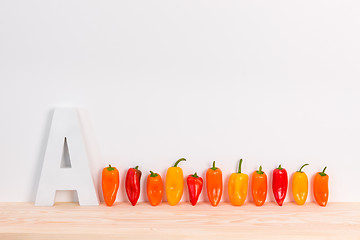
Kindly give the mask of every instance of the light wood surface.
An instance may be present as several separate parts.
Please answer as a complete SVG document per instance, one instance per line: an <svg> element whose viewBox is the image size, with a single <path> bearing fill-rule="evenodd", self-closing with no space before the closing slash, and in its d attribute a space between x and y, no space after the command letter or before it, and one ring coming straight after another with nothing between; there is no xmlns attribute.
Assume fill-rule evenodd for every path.
<svg viewBox="0 0 360 240"><path fill-rule="evenodd" d="M187 203L182 203L176 206L170 206L164 203L154 208L147 203L140 203L134 207L127 203L119 203L111 207L102 205L95 207L86 207L73 203L58 203L53 207L35 207L33 203L0 203L0 239L84 239L88 240L97 239L173 239L303 239L360 239L360 203L331 203L325 208L312 203L308 203L302 207L292 203L286 203L281 207L269 202L261 207L257 207L250 203L240 207L234 207L226 203L222 203L217 207L213 207L206 203L200 203L194 207Z"/></svg>

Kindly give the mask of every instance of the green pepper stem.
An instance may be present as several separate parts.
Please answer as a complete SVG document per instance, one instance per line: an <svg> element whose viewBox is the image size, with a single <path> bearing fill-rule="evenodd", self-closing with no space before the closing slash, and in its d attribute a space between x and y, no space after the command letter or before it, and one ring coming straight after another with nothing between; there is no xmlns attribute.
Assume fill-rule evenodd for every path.
<svg viewBox="0 0 360 240"><path fill-rule="evenodd" d="M277 169L282 170L284 168L281 167L281 163Z"/></svg>
<svg viewBox="0 0 360 240"><path fill-rule="evenodd" d="M302 172L302 168L310 164L304 164L299 170L298 172Z"/></svg>
<svg viewBox="0 0 360 240"><path fill-rule="evenodd" d="M137 166L133 169L138 170L138 167L140 166Z"/></svg>
<svg viewBox="0 0 360 240"><path fill-rule="evenodd" d="M327 167L325 165L325 167L322 172L318 173L322 176L326 176L327 174L326 175L325 171Z"/></svg>
<svg viewBox="0 0 360 240"><path fill-rule="evenodd" d="M192 175L191 174L192 177L197 178L199 177L196 172Z"/></svg>
<svg viewBox="0 0 360 240"><path fill-rule="evenodd" d="M109 166L107 168L108 171L112 171L116 169L110 165L112 164L109 164Z"/></svg>
<svg viewBox="0 0 360 240"><path fill-rule="evenodd" d="M211 169L214 170L218 169L215 165L215 161L213 161L213 165Z"/></svg>
<svg viewBox="0 0 360 240"><path fill-rule="evenodd" d="M174 167L178 167L176 166L182 161L186 161L186 159L184 158L180 158L182 159L177 160L175 164L174 163Z"/></svg>
<svg viewBox="0 0 360 240"><path fill-rule="evenodd" d="M238 173L241 173L241 167L243 160L244 159L240 159L238 170Z"/></svg>
<svg viewBox="0 0 360 240"><path fill-rule="evenodd" d="M264 174L263 170L262 172L262 167L261 164L258 171L255 171L259 174Z"/></svg>
<svg viewBox="0 0 360 240"><path fill-rule="evenodd" d="M154 171L150 171L151 174L150 177L157 177L158 175L159 174L152 172Z"/></svg>

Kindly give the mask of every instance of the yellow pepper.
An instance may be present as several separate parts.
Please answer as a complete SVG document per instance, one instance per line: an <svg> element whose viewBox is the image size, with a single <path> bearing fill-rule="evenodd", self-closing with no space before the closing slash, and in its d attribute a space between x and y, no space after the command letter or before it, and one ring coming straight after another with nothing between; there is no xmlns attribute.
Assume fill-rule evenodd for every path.
<svg viewBox="0 0 360 240"><path fill-rule="evenodd" d="M237 206L242 206L245 201L247 196L248 188L248 175L243 173L241 173L241 166L243 161L244 160L240 159L239 167L237 173L232 173L230 176L228 186L228 192L230 201L232 205Z"/></svg>
<svg viewBox="0 0 360 240"><path fill-rule="evenodd" d="M181 199L183 194L184 184L183 176L183 172L181 168L176 166L182 161L186 161L186 158L182 158L177 161L176 162L173 167L170 167L167 172L166 177L165 186L167 199L168 203L172 206L176 205Z"/></svg>
<svg viewBox="0 0 360 240"><path fill-rule="evenodd" d="M302 173L302 168L310 164L305 164L298 170L300 171L295 172L293 176L292 187L293 196L295 200L295 202L299 205L303 205L306 201L308 193L308 180L307 176L303 171Z"/></svg>

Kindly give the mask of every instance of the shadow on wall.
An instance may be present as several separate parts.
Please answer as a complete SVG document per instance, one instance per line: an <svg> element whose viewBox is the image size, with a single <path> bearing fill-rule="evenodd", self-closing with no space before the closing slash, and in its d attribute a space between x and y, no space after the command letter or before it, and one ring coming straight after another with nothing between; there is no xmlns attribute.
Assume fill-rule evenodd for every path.
<svg viewBox="0 0 360 240"><path fill-rule="evenodd" d="M35 201L37 192L39 184L41 171L42 169L46 149L47 145L48 138L51 126L52 118L53 118L54 110L50 110L52 111L48 111L47 116L46 124L45 125L43 134L42 132L41 146L39 152L36 170L34 175L33 182L33 189L31 199L34 203Z"/></svg>
<svg viewBox="0 0 360 240"><path fill-rule="evenodd" d="M102 191L101 177L103 168L99 168L95 167L97 162L103 159L100 150L96 135L87 112L85 109L78 109L79 119L82 132L84 139L87 156L89 161L88 161L94 185L97 191L99 197L99 201L102 202L104 201ZM109 166L104 162L103 167Z"/></svg>

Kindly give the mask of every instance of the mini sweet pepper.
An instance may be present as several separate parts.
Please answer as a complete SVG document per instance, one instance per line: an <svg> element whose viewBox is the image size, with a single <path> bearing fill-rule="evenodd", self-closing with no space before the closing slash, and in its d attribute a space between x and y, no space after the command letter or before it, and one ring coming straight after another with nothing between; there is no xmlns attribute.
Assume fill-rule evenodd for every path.
<svg viewBox="0 0 360 240"><path fill-rule="evenodd" d="M217 206L221 200L223 187L222 178L222 171L218 168L215 165L215 161L213 161L213 167L208 169L206 173L206 183L208 198L212 206Z"/></svg>
<svg viewBox="0 0 360 240"><path fill-rule="evenodd" d="M177 160L173 167L168 168L166 176L165 186L166 190L166 194L168 203L173 206L177 204L178 204L182 197L183 193L184 185L183 172L181 168L177 166L181 161L186 161L186 159L184 158L180 158L182 159Z"/></svg>
<svg viewBox="0 0 360 240"><path fill-rule="evenodd" d="M110 163L108 167L103 169L102 174L102 188L104 200L107 206L112 206L115 201L119 186L119 172L115 167L111 167Z"/></svg>
<svg viewBox="0 0 360 240"><path fill-rule="evenodd" d="M189 175L187 178L187 182L189 194L189 198L192 205L195 206L201 193L203 185L203 179L197 175L196 171L193 175Z"/></svg>
<svg viewBox="0 0 360 240"><path fill-rule="evenodd" d="M282 206L286 196L288 185L288 178L286 169L282 168L280 163L279 167L273 170L273 185L272 183L273 192L275 199L279 206Z"/></svg>
<svg viewBox="0 0 360 240"><path fill-rule="evenodd" d="M319 172L315 174L313 189L314 195L316 201L319 205L324 207L327 205L329 194L329 190L328 185L329 177L325 172L325 171L327 167L325 167L322 172Z"/></svg>
<svg viewBox="0 0 360 240"><path fill-rule="evenodd" d="M267 195L267 177L266 173L262 171L262 166L260 166L258 171L254 171L252 175L252 194L254 202L256 206L261 206L265 203Z"/></svg>
<svg viewBox="0 0 360 240"><path fill-rule="evenodd" d="M243 160L244 159L240 159L239 165L238 168L238 172L234 173L231 174L229 179L228 186L228 191L229 197L231 204L235 206L239 206L243 205L246 199L248 190L248 175L243 173L241 173L241 167Z"/></svg>
<svg viewBox="0 0 360 240"><path fill-rule="evenodd" d="M299 205L303 205L306 201L308 194L308 179L306 173L303 172L302 169L309 164L304 164L298 171L293 174L292 187L292 191L295 202Z"/></svg>
<svg viewBox="0 0 360 240"><path fill-rule="evenodd" d="M163 184L161 176L157 173L150 171L150 173L147 178L147 194L149 201L152 206L156 206L159 205L162 200L163 194Z"/></svg>
<svg viewBox="0 0 360 240"><path fill-rule="evenodd" d="M126 192L129 200L133 206L135 206L139 198L140 194L140 186L141 172L138 168L138 166L134 167L136 168L130 168L127 172L125 183Z"/></svg>

